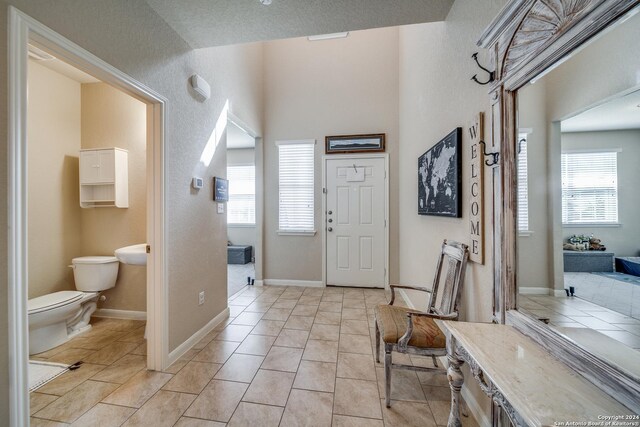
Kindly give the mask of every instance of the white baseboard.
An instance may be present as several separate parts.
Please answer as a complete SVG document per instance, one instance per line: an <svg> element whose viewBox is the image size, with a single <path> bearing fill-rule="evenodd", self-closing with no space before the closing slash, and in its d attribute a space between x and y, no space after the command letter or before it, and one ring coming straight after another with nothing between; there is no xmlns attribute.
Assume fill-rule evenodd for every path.
<svg viewBox="0 0 640 427"><path fill-rule="evenodd" d="M171 352L170 353L168 359L168 366L170 366L190 349L212 330L228 317L230 312L228 307L227 307L204 326Z"/></svg>
<svg viewBox="0 0 640 427"><path fill-rule="evenodd" d="M141 320L147 321L147 313L142 311L119 310L115 309L99 309L94 312L92 316L96 317L124 319Z"/></svg>
<svg viewBox="0 0 640 427"><path fill-rule="evenodd" d="M489 418L491 416L487 414L482 409L472 394L470 393L468 388L463 387L461 391L461 395L469 410L474 417L480 427L487 427L493 425Z"/></svg>
<svg viewBox="0 0 640 427"><path fill-rule="evenodd" d="M264 280L255 280L254 285L255 286L263 286L264 284Z"/></svg>
<svg viewBox="0 0 640 427"><path fill-rule="evenodd" d="M322 281L293 280L271 279L264 279L263 281L264 285L279 286L291 286L312 287L325 287Z"/></svg>
<svg viewBox="0 0 640 427"><path fill-rule="evenodd" d="M566 296L566 291L563 289L560 290L556 289L551 291L553 296L558 297Z"/></svg>
<svg viewBox="0 0 640 427"><path fill-rule="evenodd" d="M550 295L552 291L551 289L544 287L519 287L518 289L518 293L524 295Z"/></svg>

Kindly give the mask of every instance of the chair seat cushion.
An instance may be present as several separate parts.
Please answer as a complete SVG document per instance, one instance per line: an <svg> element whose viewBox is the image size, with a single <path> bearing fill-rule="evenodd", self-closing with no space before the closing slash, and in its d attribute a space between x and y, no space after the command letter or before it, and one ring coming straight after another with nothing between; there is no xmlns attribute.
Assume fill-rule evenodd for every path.
<svg viewBox="0 0 640 427"><path fill-rule="evenodd" d="M378 305L374 310L377 324L380 331L382 340L386 343L397 343L400 338L406 333L408 325L407 312L419 312L402 307L390 305ZM413 317L413 323L414 326L412 335L408 343L409 346L423 348L446 348L446 337L431 317Z"/></svg>

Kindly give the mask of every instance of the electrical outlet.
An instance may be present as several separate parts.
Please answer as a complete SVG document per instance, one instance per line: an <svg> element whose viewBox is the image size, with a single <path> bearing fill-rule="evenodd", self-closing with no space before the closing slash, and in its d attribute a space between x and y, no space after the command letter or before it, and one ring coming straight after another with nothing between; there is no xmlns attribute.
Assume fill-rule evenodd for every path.
<svg viewBox="0 0 640 427"><path fill-rule="evenodd" d="M205 292L203 291L202 290L199 294L199 305L200 305L204 304L205 300Z"/></svg>

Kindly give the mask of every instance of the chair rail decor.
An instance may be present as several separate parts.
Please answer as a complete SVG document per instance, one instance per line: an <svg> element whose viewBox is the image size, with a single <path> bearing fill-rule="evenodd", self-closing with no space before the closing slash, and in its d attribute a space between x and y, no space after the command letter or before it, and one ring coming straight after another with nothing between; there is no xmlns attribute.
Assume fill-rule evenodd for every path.
<svg viewBox="0 0 640 427"><path fill-rule="evenodd" d="M385 152L385 138L386 134L381 134L344 135L342 135L325 137L325 154L342 154L349 153L372 152Z"/></svg>
<svg viewBox="0 0 640 427"><path fill-rule="evenodd" d="M461 194L461 180L462 176L461 165L462 155L461 150L462 128L457 128L421 155L418 160L418 214L425 215L447 216L458 218L462 217Z"/></svg>

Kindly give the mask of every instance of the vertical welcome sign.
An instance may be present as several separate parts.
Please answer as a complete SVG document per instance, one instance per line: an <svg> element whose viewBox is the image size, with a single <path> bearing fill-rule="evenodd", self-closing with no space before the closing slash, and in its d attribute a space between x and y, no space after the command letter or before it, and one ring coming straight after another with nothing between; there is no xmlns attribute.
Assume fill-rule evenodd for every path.
<svg viewBox="0 0 640 427"><path fill-rule="evenodd" d="M483 151L479 143L484 139L484 113L478 113L469 127L470 142L468 159L469 158L470 185L468 186L470 194L470 213L469 217L470 227L470 260L480 264L484 264L484 235L483 204L483 170L484 172Z"/></svg>

